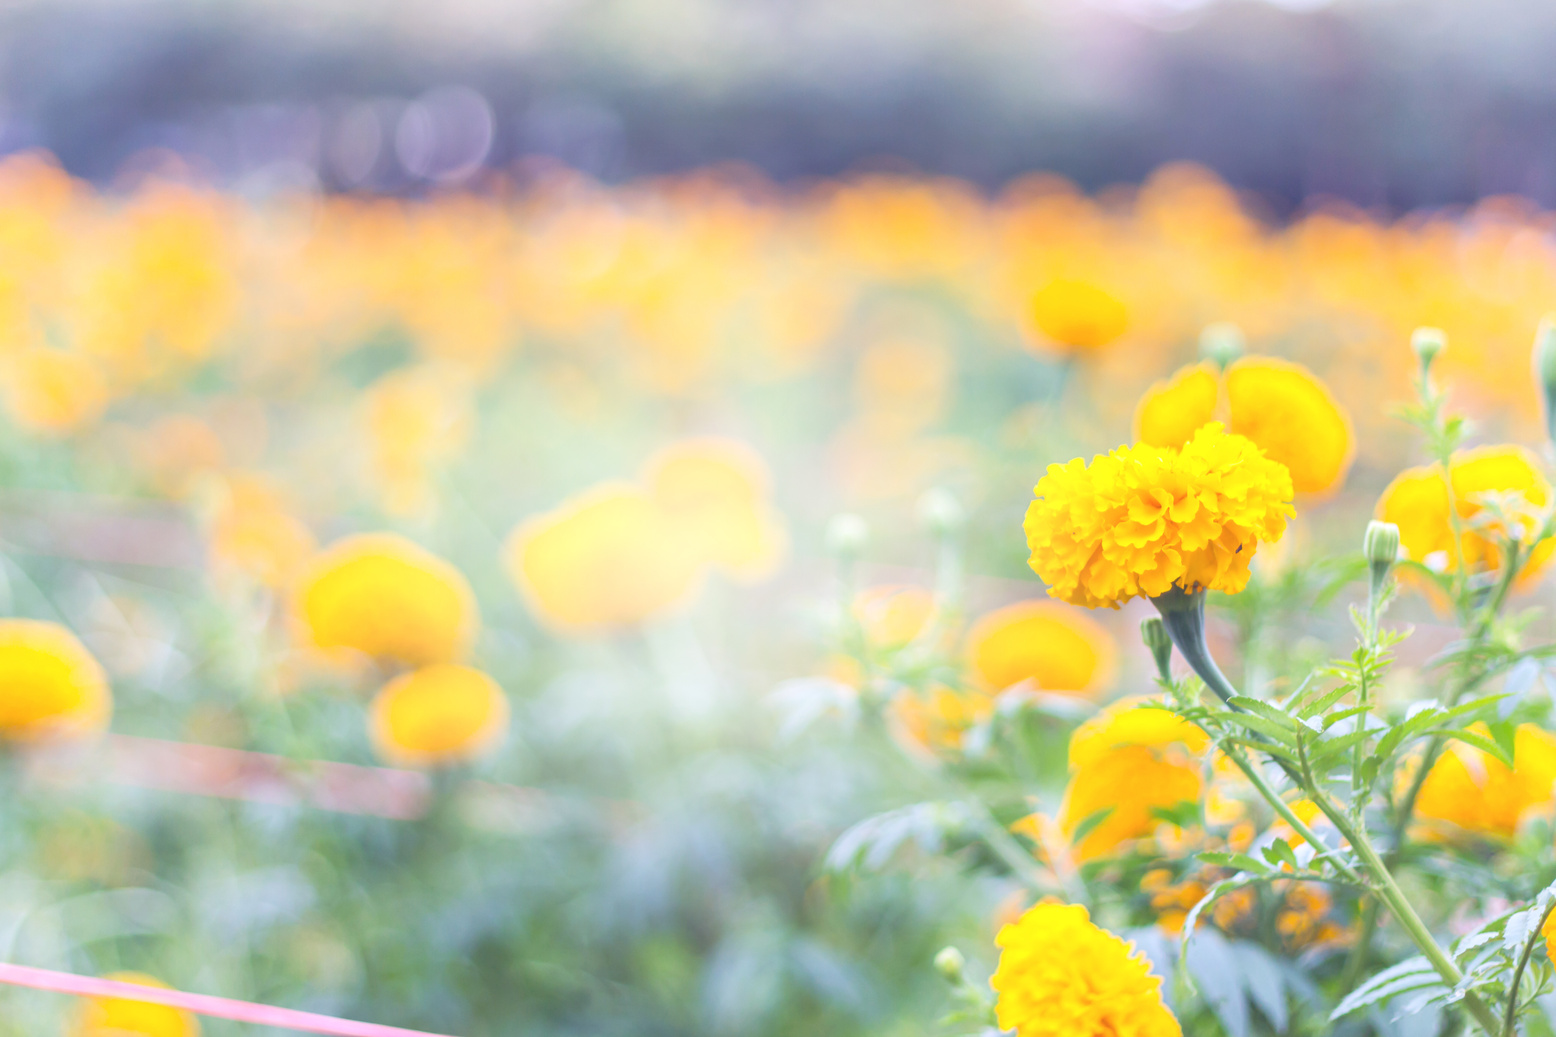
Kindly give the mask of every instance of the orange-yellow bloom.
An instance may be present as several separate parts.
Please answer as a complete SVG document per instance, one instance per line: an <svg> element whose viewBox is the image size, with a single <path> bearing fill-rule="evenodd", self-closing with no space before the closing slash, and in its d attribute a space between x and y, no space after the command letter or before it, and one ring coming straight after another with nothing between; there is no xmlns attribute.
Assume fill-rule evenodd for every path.
<svg viewBox="0 0 1556 1037"><path fill-rule="evenodd" d="M972 674L984 688L998 692L1028 679L1039 691L1093 698L1108 687L1115 669L1116 646L1110 633L1090 617L1055 601L1034 600L1014 603L984 615L968 630L967 655Z"/></svg>
<svg viewBox="0 0 1556 1037"><path fill-rule="evenodd" d="M1087 820L1106 810L1106 816L1090 828L1073 851L1082 862L1105 856L1127 842L1149 836L1163 824L1157 812L1200 799L1204 784L1199 758L1209 746L1203 731L1166 710L1144 705L1146 700L1137 698L1120 701L1080 726L1071 736L1069 751L1071 776L1059 817L1060 827L1073 838Z"/></svg>
<svg viewBox="0 0 1556 1037"><path fill-rule="evenodd" d="M386 684L374 699L370 712L370 729L374 745L381 756L394 763L409 766L433 766L472 759L493 747L506 733L509 716L508 701L495 681L480 670L457 664L437 664L403 674Z"/></svg>
<svg viewBox="0 0 1556 1037"><path fill-rule="evenodd" d="M1321 381L1300 365L1272 358L1248 357L1231 364L1224 377L1228 405L1226 412L1231 432L1251 439L1270 459L1288 467L1296 493L1323 494L1338 487L1348 470L1355 451L1350 419ZM1201 364L1183 369L1166 382L1153 387L1141 400L1136 411L1136 438L1152 445L1177 447L1188 441L1199 428L1218 417L1220 389L1213 365Z"/></svg>
<svg viewBox="0 0 1556 1037"><path fill-rule="evenodd" d="M3 388L9 412L18 426L31 433L53 436L65 435L94 423L101 415L109 400L109 393L100 370L90 359L78 353L42 347L30 347L7 360L3 370Z"/></svg>
<svg viewBox="0 0 1556 1037"><path fill-rule="evenodd" d="M996 1014L999 1027L1023 1037L1181 1037L1181 1028L1161 997L1161 978L1151 975L1150 962L1130 944L1092 923L1084 906L1041 903L1028 910L1017 921L1002 928L995 939L1002 952L990 985L997 991Z"/></svg>
<svg viewBox="0 0 1556 1037"><path fill-rule="evenodd" d="M1049 586L1049 595L1078 605L1114 607L1139 595L1160 596L1170 589L1240 591L1249 579L1249 563L1260 542L1278 541L1291 514L1292 482L1286 467L1267 458L1248 438L1227 434L1219 423L1201 427L1181 450L1140 444L1095 457L1089 467L1082 459L1051 465L1036 487L1024 522L1032 568Z"/></svg>
<svg viewBox="0 0 1556 1037"><path fill-rule="evenodd" d="M703 563L683 529L647 494L633 485L614 483L601 486L523 524L510 536L505 552L508 570L536 617L548 626L566 633L595 633L631 626L664 615L686 602L698 585Z"/></svg>
<svg viewBox="0 0 1556 1037"><path fill-rule="evenodd" d="M1453 741L1435 762L1422 785L1416 804L1416 815L1429 822L1444 822L1465 832L1500 838L1511 837L1528 816L1550 810L1556 791L1556 736L1531 724L1523 724L1515 732L1512 770L1481 750ZM1471 729L1490 737L1484 724Z"/></svg>
<svg viewBox="0 0 1556 1037"><path fill-rule="evenodd" d="M1376 508L1378 518L1399 525L1401 545L1407 557L1441 571L1456 571L1461 559L1471 573L1500 568L1501 549L1490 533L1513 534L1526 541L1540 526L1552 501L1552 489L1533 454L1520 446L1504 445L1462 450L1451 459L1449 480L1444 480L1439 466L1422 466L1403 471L1387 486ZM1513 494L1519 513L1514 519L1521 528L1502 530L1474 528L1484 506L1475 497L1485 493ZM1529 553L1519 578L1527 582L1542 571L1556 549L1556 541L1546 540ZM1456 551L1449 492L1451 482L1452 502L1463 527Z"/></svg>
<svg viewBox="0 0 1556 1037"><path fill-rule="evenodd" d="M1058 279L1050 282L1034 294L1031 305L1034 322L1043 335L1067 352L1086 352L1096 350L1120 338L1128 329L1128 311L1124 303L1104 289L1090 282L1070 279Z"/></svg>
<svg viewBox="0 0 1556 1037"><path fill-rule="evenodd" d="M770 575L781 561L785 543L784 529L769 505L769 477L761 457L745 445L734 441L708 438L680 441L659 452L646 467L644 483L653 500L708 562L740 580L757 580Z"/></svg>
<svg viewBox="0 0 1556 1037"><path fill-rule="evenodd" d="M113 706L108 681L101 665L67 628L52 622L14 618L0 619L0 738L17 742L35 742L77 736L98 731L106 726Z"/></svg>
<svg viewBox="0 0 1556 1037"><path fill-rule="evenodd" d="M371 533L344 537L320 553L307 566L296 594L296 611L315 647L352 649L370 656L414 666L455 660L469 648L479 624L477 605L467 580L451 564L397 534Z"/></svg>
<svg viewBox="0 0 1556 1037"><path fill-rule="evenodd" d="M199 1037L201 1030L199 1022L192 1014L172 1007L118 998L91 998L84 1001L69 1032L70 1037ZM108 975L107 979L139 986L167 989L167 985L147 975L136 973L116 973Z"/></svg>
<svg viewBox="0 0 1556 1037"><path fill-rule="evenodd" d="M934 615L936 603L933 595L926 589L910 585L881 585L861 591L854 600L854 613L862 628L867 646L878 650L891 651L904 647L922 633Z"/></svg>

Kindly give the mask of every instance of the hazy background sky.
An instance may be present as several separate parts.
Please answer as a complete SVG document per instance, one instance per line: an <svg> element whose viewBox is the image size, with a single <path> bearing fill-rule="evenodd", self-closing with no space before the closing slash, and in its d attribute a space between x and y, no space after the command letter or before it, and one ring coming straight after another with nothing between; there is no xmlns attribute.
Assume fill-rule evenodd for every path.
<svg viewBox="0 0 1556 1037"><path fill-rule="evenodd" d="M1252 0L498 0L350 3L311 0L59 0L0 7L0 148L51 147L75 173L107 181L137 152L161 146L189 154L221 181L258 190L303 181L335 189L419 190L535 154L553 155L610 181L737 159L785 180L885 165L963 176L992 187L1029 169L1055 169L1090 187L1137 179L1165 160L1197 159L1284 209L1315 193L1396 209L1518 191L1556 207L1556 4L1540 0L1339 0L1325 4Z"/></svg>

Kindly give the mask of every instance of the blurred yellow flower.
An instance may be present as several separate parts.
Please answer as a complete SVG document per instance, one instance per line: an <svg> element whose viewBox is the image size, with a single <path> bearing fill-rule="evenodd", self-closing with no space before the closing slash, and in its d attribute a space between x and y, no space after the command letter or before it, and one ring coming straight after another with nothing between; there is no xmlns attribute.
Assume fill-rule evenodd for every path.
<svg viewBox="0 0 1556 1037"><path fill-rule="evenodd" d="M928 751L961 748L966 730L988 718L994 710L994 697L980 690L959 691L942 684L937 684L921 693L913 689L904 689L891 699L890 714L896 731L912 748Z"/></svg>
<svg viewBox="0 0 1556 1037"><path fill-rule="evenodd" d="M1274 542L1284 533L1293 491L1288 469L1266 458L1248 438L1227 434L1219 423L1201 427L1181 450L1140 444L1095 457L1089 466L1079 457L1064 465L1052 464L1037 485L1024 522L1032 568L1049 586L1049 595L1078 605L1114 607L1139 595L1156 597L1177 586L1188 592L1205 588L1235 593L1247 585L1250 561L1261 541Z"/></svg>
<svg viewBox="0 0 1556 1037"><path fill-rule="evenodd" d="M1059 817L1060 826L1072 839L1089 820L1105 810L1107 815L1088 830L1073 850L1078 860L1086 861L1107 855L1125 843L1149 836L1164 824L1157 811L1197 801L1205 787L1199 758L1210 744L1203 731L1165 709L1144 705L1146 698L1123 699L1080 726L1071 736L1069 751L1071 775Z"/></svg>
<svg viewBox="0 0 1556 1037"><path fill-rule="evenodd" d="M1427 822L1444 822L1463 832L1499 838L1511 837L1523 821L1534 814L1549 812L1556 793L1556 736L1531 724L1522 724L1515 732L1512 770L1479 749L1454 741L1441 753L1423 783L1416 804L1417 816ZM1490 738L1489 729L1482 723L1470 729ZM1441 835L1452 835L1453 831L1436 824L1431 830Z"/></svg>
<svg viewBox="0 0 1556 1037"><path fill-rule="evenodd" d="M424 365L387 374L367 389L364 405L372 457L372 469L386 512L407 516L427 509L433 497L431 478L436 466L449 460L463 447L473 424L468 390L462 379L446 368Z"/></svg>
<svg viewBox="0 0 1556 1037"><path fill-rule="evenodd" d="M72 632L57 623L8 617L0 620L0 738L18 742L34 742L73 737L96 732L106 727L112 710L111 691L103 668Z"/></svg>
<svg viewBox="0 0 1556 1037"><path fill-rule="evenodd" d="M500 687L485 673L464 665L437 664L400 675L382 688L370 706L370 729L375 749L384 759L403 766L434 766L465 761L492 749L506 734L509 717L508 702Z"/></svg>
<svg viewBox="0 0 1556 1037"><path fill-rule="evenodd" d="M644 491L630 484L608 482L520 525L509 537L505 550L507 568L533 613L543 623L563 633L595 633L631 626L666 614L687 601L698 585L703 561L682 527Z"/></svg>
<svg viewBox="0 0 1556 1037"><path fill-rule="evenodd" d="M289 511L276 488L267 479L253 474L233 473L224 479L215 494L209 528L209 547L212 569L220 575L238 574L262 586L277 589L287 586L315 550L316 542L309 528Z"/></svg>
<svg viewBox="0 0 1556 1037"><path fill-rule="evenodd" d="M1152 975L1149 961L1130 944L1092 923L1084 906L1041 902L999 932L995 940L1001 951L998 966L990 982L997 994L996 1014L999 1027L1020 1037L1181 1037L1181 1027L1162 999L1160 978Z"/></svg>
<svg viewBox="0 0 1556 1037"><path fill-rule="evenodd" d="M1461 559L1470 573L1499 569L1501 558L1500 546L1485 533L1512 533L1526 540L1538 529L1552 501L1552 489L1533 454L1518 445L1485 446L1457 453L1450 461L1450 480L1444 481L1439 466L1414 467L1401 472L1383 492L1376 509L1377 517L1400 526L1400 540L1405 556L1438 571L1455 571ZM1471 528L1484 508L1475 495L1488 493L1509 494L1520 499L1516 520L1522 528L1508 530ZM1556 548L1556 541L1545 540L1528 555L1518 579L1530 581L1544 569ZM1464 527L1456 551L1449 496L1451 480L1453 504Z"/></svg>
<svg viewBox="0 0 1556 1037"><path fill-rule="evenodd" d="M865 589L856 595L853 607L868 646L879 651L893 651L907 645L924 631L936 610L935 596L924 588L910 585L883 585Z"/></svg>
<svg viewBox="0 0 1556 1037"><path fill-rule="evenodd" d="M0 377L9 413L19 427L34 434L58 436L74 432L97 421L110 400L102 374L95 363L79 353L39 346L26 348L3 361Z"/></svg>
<svg viewBox="0 0 1556 1037"><path fill-rule="evenodd" d="M1224 376L1230 432L1251 439L1271 459L1289 468L1295 493L1323 495L1340 487L1355 452L1350 419L1321 381L1300 365L1265 357L1246 357L1232 364ZM1213 365L1206 363L1183 369L1166 382L1157 384L1143 396L1135 413L1137 439L1157 446L1178 447L1192 438L1195 431L1218 417L1219 386Z"/></svg>
<svg viewBox="0 0 1556 1037"><path fill-rule="evenodd" d="M1110 685L1116 666L1116 644L1106 629L1086 615L1055 601L1034 600L1014 603L984 615L972 625L967 636L967 658L974 678L985 688L996 693L1028 679L1040 691L1094 698Z"/></svg>
<svg viewBox="0 0 1556 1037"><path fill-rule="evenodd" d="M69 1037L198 1037L202 1028L194 1015L175 1008L116 998L91 998L84 1001L69 1032ZM124 972L111 974L103 978L115 981L160 989L168 989L168 985L141 973Z"/></svg>
<svg viewBox="0 0 1556 1037"><path fill-rule="evenodd" d="M1032 297L1031 308L1034 322L1045 337L1066 353L1083 353L1096 350L1120 338L1128 330L1128 311L1124 303L1104 289L1090 282L1070 279L1056 279L1038 290Z"/></svg>
<svg viewBox="0 0 1556 1037"><path fill-rule="evenodd" d="M732 440L709 438L682 440L658 452L647 464L642 480L650 496L708 563L745 582L770 576L780 562L787 542L783 527L770 505L769 476L761 457L745 445Z"/></svg>
<svg viewBox="0 0 1556 1037"><path fill-rule="evenodd" d="M313 645L322 648L348 648L379 659L415 666L450 661L461 656L469 647L480 624L476 602L464 575L447 562L401 536L386 532L351 535L328 546L306 565L296 591L296 611Z"/></svg>

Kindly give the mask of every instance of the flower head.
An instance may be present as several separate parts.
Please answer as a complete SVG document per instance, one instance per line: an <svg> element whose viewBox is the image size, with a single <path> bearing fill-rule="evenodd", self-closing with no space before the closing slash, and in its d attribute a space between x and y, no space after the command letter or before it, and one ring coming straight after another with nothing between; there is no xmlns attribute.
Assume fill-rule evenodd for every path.
<svg viewBox="0 0 1556 1037"><path fill-rule="evenodd" d="M1471 573L1497 569L1501 563L1501 550L1495 538L1510 535L1527 542L1538 529L1553 498L1552 488L1542 474L1538 461L1527 449L1512 445L1482 447L1456 453L1450 460L1449 479L1444 479L1439 465L1416 467L1401 472L1384 491L1376 508L1378 518L1398 525L1402 547L1407 557L1440 571L1455 570L1461 561ZM1556 549L1556 540L1547 539L1528 554L1519 578L1527 581L1542 571ZM1485 513L1485 494L1506 497L1504 510L1516 528L1510 528ZM1462 532L1455 546L1453 511L1457 512Z"/></svg>
<svg viewBox="0 0 1556 1037"><path fill-rule="evenodd" d="M385 532L346 536L315 556L307 567L296 593L296 611L316 647L353 649L373 657L415 666L452 660L465 653L473 639L480 619L474 597L465 577L449 563L401 536Z"/></svg>
<svg viewBox="0 0 1556 1037"><path fill-rule="evenodd" d="M192 1014L176 1008L119 998L98 997L87 999L83 1004L70 1031L70 1037L199 1037L201 1030L199 1022ZM114 973L104 978L139 986L167 989L167 985L149 976L138 973Z"/></svg>
<svg viewBox="0 0 1556 1037"><path fill-rule="evenodd" d="M1199 799L1204 786L1199 758L1209 745L1205 733L1167 710L1148 705L1145 699L1121 700L1080 726L1070 737L1069 756L1071 775L1059 817L1060 828L1072 839L1088 827L1073 851L1082 862L1107 855L1127 842L1149 836L1164 823L1157 812ZM1105 810L1102 820L1086 824Z"/></svg>
<svg viewBox="0 0 1556 1037"><path fill-rule="evenodd" d="M1139 595L1157 597L1170 589L1240 591L1249 579L1249 563L1260 541L1279 540L1291 513L1292 482L1287 468L1267 458L1248 438L1227 434L1219 423L1201 427L1181 450L1140 444L1095 457L1089 466L1081 459L1051 466L1037 485L1024 522L1032 569L1049 584L1049 595L1078 605L1114 607Z"/></svg>
<svg viewBox="0 0 1556 1037"><path fill-rule="evenodd" d="M0 739L19 742L43 741L95 732L106 726L112 707L111 692L102 666L69 630L58 624L44 621L10 618L0 620Z"/></svg>
<svg viewBox="0 0 1556 1037"><path fill-rule="evenodd" d="M1220 382L1213 364L1205 363L1183 369L1170 380L1153 387L1141 400L1136 411L1137 437L1144 442L1162 446L1180 446L1220 413L1220 384L1224 382L1230 431L1253 441L1271 459L1289 468L1295 493L1322 494L1336 489L1345 477L1354 453L1354 438L1348 416L1321 381L1303 366L1268 357L1249 357L1233 362Z"/></svg>
<svg viewBox="0 0 1556 1037"><path fill-rule="evenodd" d="M491 748L507 732L509 705L499 686L486 673L464 665L438 664L400 675L385 685L374 699L370 713L370 728L374 745L381 756L400 765L425 766L465 761Z"/></svg>
<svg viewBox="0 0 1556 1037"><path fill-rule="evenodd" d="M1556 736L1530 724L1523 724L1514 732L1513 769L1479 749L1455 741L1437 758L1422 784L1415 811L1438 834L1457 834L1443 824L1463 832L1504 839L1512 836L1527 817L1550 810L1556 791ZM1489 738L1490 731L1482 724L1471 729Z"/></svg>
<svg viewBox="0 0 1556 1037"><path fill-rule="evenodd" d="M973 624L967 636L967 657L973 674L982 686L996 693L1028 679L1039 691L1090 698L1100 693L1111 681L1115 667L1116 647L1109 632L1087 615L1054 601L1034 600L1014 603L986 614Z"/></svg>
<svg viewBox="0 0 1556 1037"><path fill-rule="evenodd" d="M1149 961L1130 944L1092 923L1084 906L1043 903L1030 908L1015 922L1004 926L995 939L1002 952L991 983L997 994L996 1013L1000 1029L1014 1031L1020 1037L1181 1037L1182 1029L1162 999L1160 978L1151 974Z"/></svg>
<svg viewBox="0 0 1556 1037"><path fill-rule="evenodd" d="M736 441L709 438L685 440L663 449L648 463L643 480L654 501L700 550L708 562L740 580L757 580L772 574L781 560L785 545L784 529L769 505L769 478L763 459L747 446Z"/></svg>
<svg viewBox="0 0 1556 1037"><path fill-rule="evenodd" d="M880 585L865 589L855 596L853 608L868 647L881 651L893 651L909 644L924 631L933 617L936 607L934 595L926 589L911 585Z"/></svg>
<svg viewBox="0 0 1556 1037"><path fill-rule="evenodd" d="M599 487L519 526L510 537L505 551L508 570L535 615L550 628L569 633L597 633L635 625L670 612L687 601L698 585L703 563L681 527L647 494L632 484L611 483Z"/></svg>
<svg viewBox="0 0 1556 1037"><path fill-rule="evenodd" d="M1090 282L1068 279L1059 279L1050 282L1034 294L1031 305L1033 318L1038 329L1066 352L1088 352L1101 348L1121 337L1128 329L1128 311L1123 302L1102 288Z"/></svg>
<svg viewBox="0 0 1556 1037"><path fill-rule="evenodd" d="M961 748L967 729L989 718L996 704L990 694L977 690L958 691L940 683L921 693L906 688L892 698L890 710L894 729L910 748L926 751Z"/></svg>

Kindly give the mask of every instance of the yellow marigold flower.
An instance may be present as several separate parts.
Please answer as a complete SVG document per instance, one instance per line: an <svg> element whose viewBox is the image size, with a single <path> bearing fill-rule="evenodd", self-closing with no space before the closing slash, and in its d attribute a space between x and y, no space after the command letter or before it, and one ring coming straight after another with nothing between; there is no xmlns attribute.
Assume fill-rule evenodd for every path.
<svg viewBox="0 0 1556 1037"><path fill-rule="evenodd" d="M93 733L106 727L112 708L111 692L103 667L71 632L59 624L36 620L9 618L0 620L0 738L17 742L36 742Z"/></svg>
<svg viewBox="0 0 1556 1037"><path fill-rule="evenodd" d="M854 612L863 629L865 641L872 649L891 651L904 647L922 633L934 615L936 604L934 596L927 590L913 585L883 585L862 590L854 600Z"/></svg>
<svg viewBox="0 0 1556 1037"><path fill-rule="evenodd" d="M345 537L318 554L306 567L296 595L296 611L315 645L322 648L349 648L371 656L414 666L454 660L467 650L479 625L478 608L465 576L447 562L397 534L373 533Z"/></svg>
<svg viewBox="0 0 1556 1037"><path fill-rule="evenodd" d="M1553 912L1542 925L1541 934L1545 938L1548 957L1553 961L1556 961L1556 912Z"/></svg>
<svg viewBox="0 0 1556 1037"><path fill-rule="evenodd" d="M391 372L378 380L366 391L365 418L372 455L372 468L386 511L403 516L426 510L433 496L432 474L436 466L455 456L465 443L473 420L467 389L462 378L448 370L430 364Z"/></svg>
<svg viewBox="0 0 1556 1037"><path fill-rule="evenodd" d="M202 1029L195 1016L177 1008L117 998L92 998L85 1000L69 1032L70 1037L198 1037ZM107 975L106 979L147 987L168 989L167 984L145 974L125 972Z"/></svg>
<svg viewBox="0 0 1556 1037"><path fill-rule="evenodd" d="M31 347L8 359L3 370L3 388L9 412L18 426L31 433L53 436L65 435L92 424L99 418L109 401L109 394L101 371L90 359L78 353L42 347Z"/></svg>
<svg viewBox="0 0 1556 1037"><path fill-rule="evenodd" d="M1199 799L1205 786L1198 758L1208 747L1208 739L1202 730L1164 709L1143 706L1144 698L1121 701L1080 726L1072 735L1069 750L1071 773L1059 819L1062 830L1073 837L1086 821L1106 809L1108 815L1087 832L1073 851L1082 862L1104 856L1127 842L1152 835L1163 823L1156 812Z"/></svg>
<svg viewBox="0 0 1556 1037"><path fill-rule="evenodd" d="M936 685L921 694L906 689L891 700L890 712L896 731L911 747L928 751L960 748L967 729L988 718L994 710L994 700L989 694L976 690L958 691L943 685Z"/></svg>
<svg viewBox="0 0 1556 1037"><path fill-rule="evenodd" d="M1024 522L1032 568L1049 586L1050 595L1077 605L1114 607L1139 595L1157 597L1175 586L1189 592L1207 589L1236 593L1247 584L1250 561L1260 541L1275 542L1284 532L1293 492L1290 474L1284 466L1269 459L1247 438L1226 433L1218 422L1203 426L1181 450L1140 444L1095 457L1089 467L1082 459L1051 465L1036 487Z"/></svg>
<svg viewBox="0 0 1556 1037"><path fill-rule="evenodd" d="M1511 837L1527 817L1550 809L1556 789L1556 736L1531 724L1523 724L1515 732L1512 770L1481 750L1453 741L1435 762L1422 785L1416 805L1416 815L1428 822L1444 822L1464 832L1499 838ZM1489 730L1481 723L1471 729L1489 738Z"/></svg>
<svg viewBox="0 0 1556 1037"><path fill-rule="evenodd" d="M1529 507L1522 530L1513 530L1526 540L1541 521L1552 500L1552 488L1542 474L1537 459L1521 446L1503 445L1460 451L1451 459L1449 480L1444 480L1439 465L1416 467L1401 472L1385 490L1375 510L1379 519L1399 525L1401 545L1407 557L1444 572L1457 567L1460 556L1471 573L1499 568L1501 555L1498 545L1480 530L1465 528L1455 551L1448 487L1451 482L1454 507L1466 528L1483 509L1473 498L1480 493L1506 493L1520 495ZM1520 581L1530 581L1542 571L1556 549L1556 541L1547 540L1533 550L1519 575Z"/></svg>
<svg viewBox="0 0 1556 1037"><path fill-rule="evenodd" d="M213 570L220 574L238 574L262 586L276 588L286 586L316 549L316 542L309 528L288 511L278 491L268 480L256 475L236 473L225 479L213 503L209 534L209 551Z"/></svg>
<svg viewBox="0 0 1556 1037"><path fill-rule="evenodd" d="M967 655L972 672L982 686L996 693L1028 679L1041 691L1093 698L1109 686L1116 666L1116 646L1109 632L1088 616L1054 601L1034 600L1014 603L984 615L968 630Z"/></svg>
<svg viewBox="0 0 1556 1037"><path fill-rule="evenodd" d="M1350 419L1321 381L1300 365L1267 357L1248 357L1231 364L1224 379L1228 406L1226 412L1231 432L1251 439L1270 459L1288 467L1296 493L1323 494L1339 487L1355 454ZM1153 387L1141 400L1136 411L1136 438L1152 445L1176 447L1188 441L1199 428L1218 417L1220 388L1213 364L1199 364L1179 371L1171 380Z"/></svg>
<svg viewBox="0 0 1556 1037"><path fill-rule="evenodd" d="M771 575L782 559L786 541L783 528L770 506L769 476L762 458L746 445L730 440L707 438L681 441L659 452L648 464L642 479L651 496L710 563L739 580L754 581Z"/></svg>
<svg viewBox="0 0 1556 1037"><path fill-rule="evenodd" d="M559 632L594 633L635 625L669 612L687 601L698 585L703 563L682 529L645 492L630 484L610 483L597 488L523 524L510 536L505 552L508 570L536 617Z"/></svg>
<svg viewBox="0 0 1556 1037"><path fill-rule="evenodd" d="M1123 302L1096 284L1072 279L1056 279L1037 291L1032 298L1031 311L1036 326L1047 338L1057 344L1066 352L1087 352L1101 348L1121 337L1128 330L1128 311Z"/></svg>
<svg viewBox="0 0 1556 1037"><path fill-rule="evenodd" d="M996 1014L999 1027L1023 1037L1181 1037L1181 1028L1161 997L1161 978L1150 974L1150 962L1129 943L1093 924L1084 906L1043 903L1032 907L1015 922L1002 928L995 939L1002 952L990 985L997 991Z"/></svg>
<svg viewBox="0 0 1556 1037"><path fill-rule="evenodd" d="M473 758L493 747L506 733L509 717L508 702L501 689L489 675L468 666L440 663L400 675L385 685L374 699L370 711L370 729L374 745L381 756L399 765L428 766L459 762Z"/></svg>

